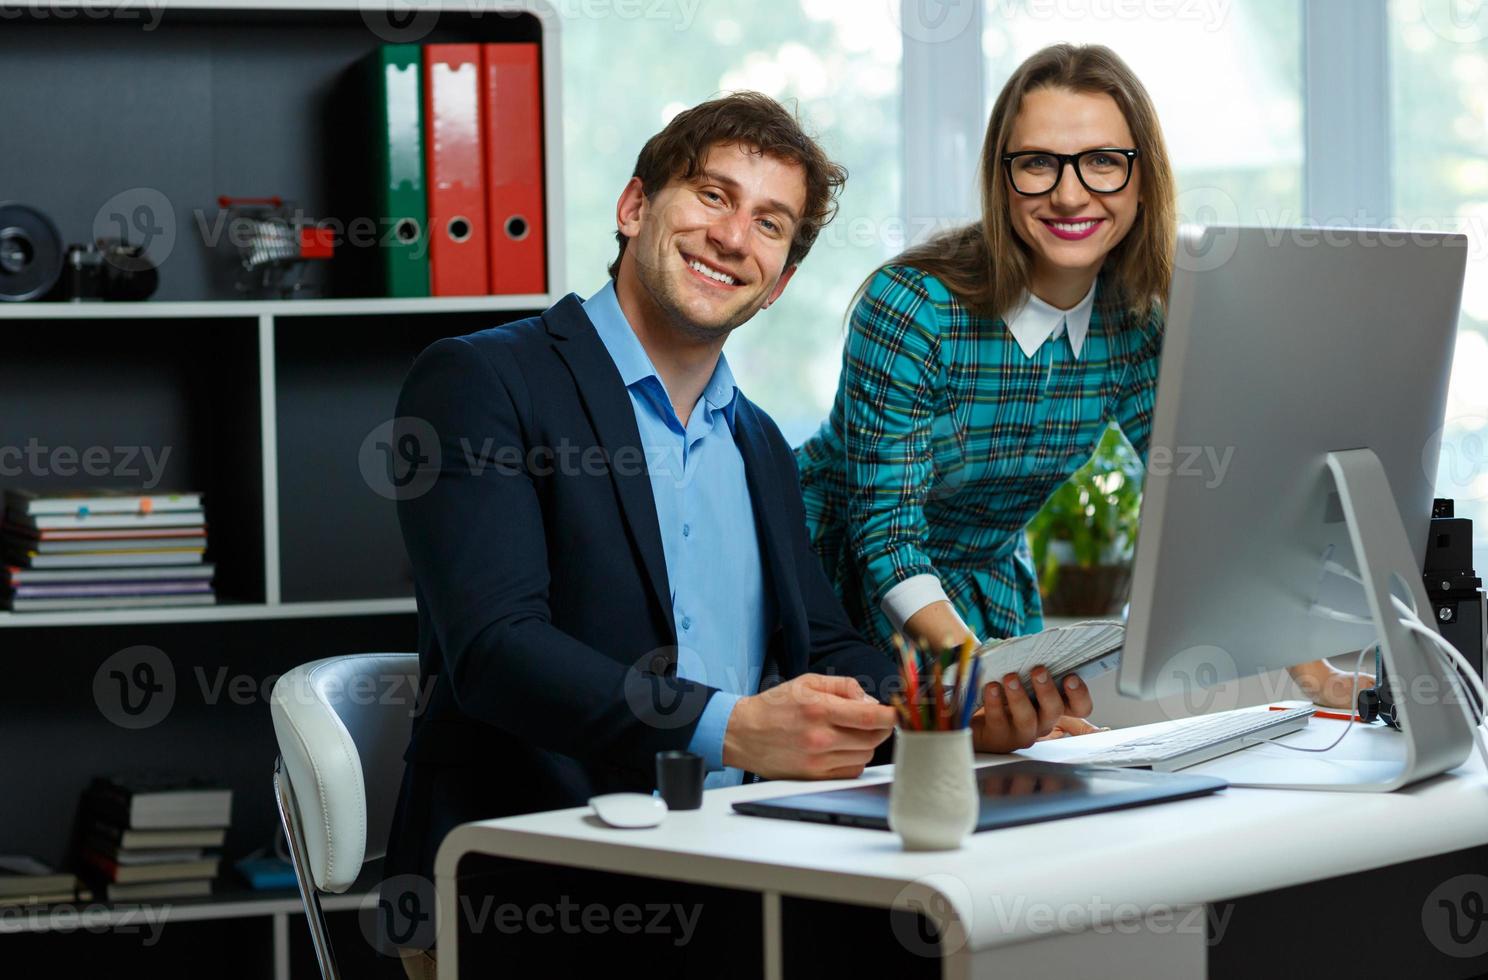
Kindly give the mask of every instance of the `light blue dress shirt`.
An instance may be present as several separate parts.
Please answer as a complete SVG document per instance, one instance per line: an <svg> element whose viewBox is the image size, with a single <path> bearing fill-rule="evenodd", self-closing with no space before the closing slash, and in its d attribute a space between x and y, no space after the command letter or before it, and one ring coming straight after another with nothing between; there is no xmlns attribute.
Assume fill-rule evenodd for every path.
<svg viewBox="0 0 1488 980"><path fill-rule="evenodd" d="M719 689L708 702L688 747L705 759L707 788L739 784L743 771L722 765L723 740L729 716L739 698L757 692L765 654L770 609L744 462L733 437L734 411L739 388L723 355L684 427L649 357L625 317L611 281L585 303L583 308L616 365L629 393L649 471L665 557L678 645L678 675Z"/></svg>

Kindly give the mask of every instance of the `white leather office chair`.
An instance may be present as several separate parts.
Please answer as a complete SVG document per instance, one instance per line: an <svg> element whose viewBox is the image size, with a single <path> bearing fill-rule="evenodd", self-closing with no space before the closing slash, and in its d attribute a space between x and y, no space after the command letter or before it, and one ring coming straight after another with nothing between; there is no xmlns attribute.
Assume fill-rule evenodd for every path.
<svg viewBox="0 0 1488 980"><path fill-rule="evenodd" d="M343 893L355 882L365 862L383 856L401 779L419 685L418 655L401 653L372 653L322 659L290 670L278 680L271 695L271 712L280 754L274 769L275 793L307 917L315 953L325 980L340 980L319 900L319 892Z"/></svg>

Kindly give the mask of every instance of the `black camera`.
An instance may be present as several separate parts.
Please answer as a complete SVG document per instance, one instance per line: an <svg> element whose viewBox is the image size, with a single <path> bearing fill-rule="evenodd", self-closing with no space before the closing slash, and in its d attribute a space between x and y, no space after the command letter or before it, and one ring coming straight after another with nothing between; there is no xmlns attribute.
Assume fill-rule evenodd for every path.
<svg viewBox="0 0 1488 980"><path fill-rule="evenodd" d="M150 297L158 287L159 275L156 266L145 256L145 248L116 239L99 239L96 243L70 245L66 250L63 270L49 299L64 301L141 301Z"/></svg>
<svg viewBox="0 0 1488 980"><path fill-rule="evenodd" d="M1464 655L1478 676L1484 677L1485 599L1481 579L1472 567L1472 521L1455 517L1454 502L1449 499L1435 499L1423 571L1423 581L1437 628L1441 635ZM1381 717L1393 727L1400 727L1383 659L1376 653L1376 688L1359 693L1358 705L1360 717L1367 722Z"/></svg>

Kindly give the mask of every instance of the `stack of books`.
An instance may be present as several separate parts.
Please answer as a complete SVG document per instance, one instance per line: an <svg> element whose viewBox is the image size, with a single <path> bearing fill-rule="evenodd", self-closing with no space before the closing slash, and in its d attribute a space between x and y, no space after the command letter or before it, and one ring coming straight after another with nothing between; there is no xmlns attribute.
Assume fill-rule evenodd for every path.
<svg viewBox="0 0 1488 980"><path fill-rule="evenodd" d="M220 851L230 822L231 790L199 780L153 775L133 775L96 778L84 794L78 820L78 865L84 877L97 882L108 901L208 896L219 871Z"/></svg>
<svg viewBox="0 0 1488 980"><path fill-rule="evenodd" d="M4 498L4 520L0 527L0 561L5 566L0 588L0 606L16 612L134 607L210 605L216 602L212 584L215 566L205 561L207 534L201 493L140 494L105 490L44 494L22 489L7 489Z"/></svg>
<svg viewBox="0 0 1488 980"><path fill-rule="evenodd" d="M32 857L0 855L0 908L64 902L91 901L92 892L80 886L79 878L70 873L57 871Z"/></svg>

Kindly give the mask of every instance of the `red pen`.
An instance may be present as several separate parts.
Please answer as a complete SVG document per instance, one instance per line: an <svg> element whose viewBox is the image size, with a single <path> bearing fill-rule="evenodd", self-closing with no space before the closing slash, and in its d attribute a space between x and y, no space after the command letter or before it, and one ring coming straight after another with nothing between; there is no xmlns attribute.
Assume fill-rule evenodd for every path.
<svg viewBox="0 0 1488 980"><path fill-rule="evenodd" d="M1319 709L1314 712L1313 717L1326 718L1339 720L1363 722L1365 720L1357 715L1353 715ZM1269 707L1269 711L1285 711L1291 709L1284 706L1278 706L1274 705Z"/></svg>

